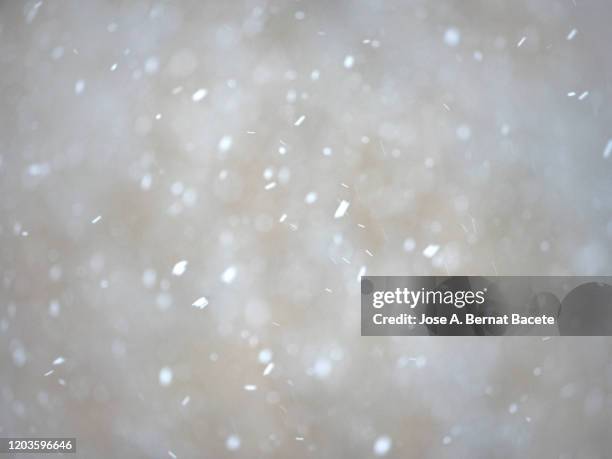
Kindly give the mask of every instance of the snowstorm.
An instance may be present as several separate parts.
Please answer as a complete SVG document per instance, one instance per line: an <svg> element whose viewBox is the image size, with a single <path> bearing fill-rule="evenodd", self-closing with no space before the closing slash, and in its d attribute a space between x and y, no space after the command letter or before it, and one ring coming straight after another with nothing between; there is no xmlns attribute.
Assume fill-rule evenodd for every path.
<svg viewBox="0 0 612 459"><path fill-rule="evenodd" d="M76 456L86 458L606 458L612 449L612 340L606 337L369 337L360 334L360 280L364 275L599 276L612 275L612 28L612 3L605 0L359 0L197 0L165 1L121 0L0 0L0 437L76 437Z"/></svg>

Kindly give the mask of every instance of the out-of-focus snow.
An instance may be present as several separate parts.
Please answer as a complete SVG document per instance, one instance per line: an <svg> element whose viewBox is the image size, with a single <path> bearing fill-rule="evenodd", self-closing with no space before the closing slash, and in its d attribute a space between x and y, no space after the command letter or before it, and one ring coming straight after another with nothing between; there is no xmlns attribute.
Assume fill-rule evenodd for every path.
<svg viewBox="0 0 612 459"><path fill-rule="evenodd" d="M611 340L424 338L360 338L359 278L364 275L610 274L612 270L612 120L609 77L612 73L610 3L537 0L477 2L260 2L244 1L124 2L93 0L89 2L0 1L0 433L44 436L59 433L77 437L83 457L425 457L605 457L612 441L606 434L612 378Z"/></svg>

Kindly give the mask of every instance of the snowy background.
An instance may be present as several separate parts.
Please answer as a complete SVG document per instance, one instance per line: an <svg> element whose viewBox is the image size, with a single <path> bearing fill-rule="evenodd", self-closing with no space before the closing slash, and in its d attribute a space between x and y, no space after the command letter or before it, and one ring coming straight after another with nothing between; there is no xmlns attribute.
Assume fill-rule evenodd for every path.
<svg viewBox="0 0 612 459"><path fill-rule="evenodd" d="M433 1L33 1L3 0L0 5L0 435L76 436L80 457L183 458L208 457L343 458L355 457L454 458L604 458L612 448L612 343L609 339L531 338L360 338L359 276L426 274L612 275L612 56L612 4L605 0Z"/></svg>

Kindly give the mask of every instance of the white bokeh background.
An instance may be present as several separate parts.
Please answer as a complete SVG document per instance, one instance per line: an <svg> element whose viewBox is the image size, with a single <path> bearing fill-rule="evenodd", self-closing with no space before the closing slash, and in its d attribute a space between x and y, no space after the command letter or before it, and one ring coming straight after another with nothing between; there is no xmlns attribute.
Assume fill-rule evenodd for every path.
<svg viewBox="0 0 612 459"><path fill-rule="evenodd" d="M604 0L428 1L9 1L0 2L0 435L61 435L78 437L78 457L228 457L603 458L609 456L612 397L612 345L607 338L361 338L358 274L603 275L611 274L612 186L610 17L612 6ZM343 217L333 218L342 200L351 203ZM171 273L181 259L188 262L182 276ZM202 309L191 305L203 296L208 304Z"/></svg>

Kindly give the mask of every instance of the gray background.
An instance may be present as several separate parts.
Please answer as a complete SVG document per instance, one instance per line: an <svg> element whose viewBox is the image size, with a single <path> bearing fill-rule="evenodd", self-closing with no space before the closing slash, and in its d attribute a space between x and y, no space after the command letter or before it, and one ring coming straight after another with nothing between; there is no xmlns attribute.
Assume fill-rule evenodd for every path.
<svg viewBox="0 0 612 459"><path fill-rule="evenodd" d="M358 275L365 266L369 275L610 275L612 157L603 158L611 132L611 3L602 0L436 1L187 1L0 1L0 434L77 436L80 457L370 457L385 452L390 457L604 458L611 451L612 361L610 339L360 338ZM341 199L351 203L345 217L333 218ZM233 283L223 283L221 274L232 265L237 270ZM271 350L274 370L263 377L266 365L263 350ZM171 275L179 260L190 261L182 277ZM190 305L201 295L210 302L203 311ZM160 373L172 371L172 383L160 385ZM206 98L194 103L192 93L206 87ZM431 244L440 248L432 258L421 253ZM317 202L304 202L309 192L317 192Z"/></svg>

